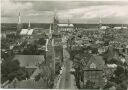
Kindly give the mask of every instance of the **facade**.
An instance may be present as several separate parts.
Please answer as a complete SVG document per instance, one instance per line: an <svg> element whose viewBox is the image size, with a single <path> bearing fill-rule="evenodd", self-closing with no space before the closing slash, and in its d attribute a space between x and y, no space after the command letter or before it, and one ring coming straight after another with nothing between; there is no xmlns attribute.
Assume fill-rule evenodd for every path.
<svg viewBox="0 0 128 90"><path fill-rule="evenodd" d="M64 32L72 32L74 29L74 25L72 24L57 24L58 28L59 31Z"/></svg>
<svg viewBox="0 0 128 90"><path fill-rule="evenodd" d="M35 29L31 29L30 27L30 23L29 21L28 28L29 29L21 29L20 35L32 35L34 30Z"/></svg>
<svg viewBox="0 0 128 90"><path fill-rule="evenodd" d="M102 57L101 56L93 55L92 55L89 60L85 68L84 69L84 83L85 87L88 81L93 82L95 87L98 88L102 87L104 83L103 76L103 69L105 62L104 62Z"/></svg>
<svg viewBox="0 0 128 90"><path fill-rule="evenodd" d="M40 78L39 81L35 81L34 79L25 80L19 81L16 77L12 82L4 87L5 89L9 88L13 88L14 90L14 88L19 89L35 89L33 88L38 89L46 89L47 87L46 82L42 79L44 78Z"/></svg>
<svg viewBox="0 0 128 90"><path fill-rule="evenodd" d="M22 29L20 33L20 35L32 35L34 29Z"/></svg>

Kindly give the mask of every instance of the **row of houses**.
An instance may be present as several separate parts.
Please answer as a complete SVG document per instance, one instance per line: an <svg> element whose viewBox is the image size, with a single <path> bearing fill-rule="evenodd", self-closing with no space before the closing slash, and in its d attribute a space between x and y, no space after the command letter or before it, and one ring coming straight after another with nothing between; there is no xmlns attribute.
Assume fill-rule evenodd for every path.
<svg viewBox="0 0 128 90"><path fill-rule="evenodd" d="M86 88L90 88L88 87L87 87L89 83L87 82L91 82L93 83L92 86L93 84L92 88L102 88L107 84L108 80L108 78L110 78L114 73L114 72L116 69L118 65L119 64L111 63L106 63L105 59L104 61L104 56L95 54L91 54L87 55L83 55L85 56L84 59L80 60L79 62L80 63L81 61L82 65L76 66L73 68L78 68L79 66L81 67L80 71L81 75L78 77L83 79L79 79L81 84L80 83L80 87L85 89ZM128 65L128 60L127 56L123 57L119 55L117 51L114 50L116 49L112 49L113 47L109 48L108 49L107 54L105 54L108 61L112 61L110 60L114 58L118 61L123 63L127 63ZM76 62L74 60L74 65L78 65L78 62Z"/></svg>
<svg viewBox="0 0 128 90"><path fill-rule="evenodd" d="M14 80L5 85L3 83L3 88L27 88L31 89L36 88L36 89L40 88L41 89L52 88L53 85L54 85L55 71L55 65L58 61L61 65L61 63L63 59L63 49L62 45L61 41L62 42L61 38L53 38L52 35L53 31L52 33L51 27L48 31L48 35L47 33L48 38L46 38L46 44L44 45L45 49L43 50L45 50L45 54L43 55L25 55L19 54L14 56L13 60L18 60L20 64L20 67L26 67L24 68L28 71L29 75L30 78L26 78L26 80L21 80L21 81L16 78L14 78ZM31 37L29 36L33 37L33 34L30 35L26 34L23 35L22 33L23 31L27 32L25 31L30 30L32 29L24 29L26 30L21 30L21 33L20 34L24 37ZM35 80L38 75L40 75L40 73L42 77L37 81ZM52 86L48 86L51 85L52 85ZM28 38L27 40L29 40Z"/></svg>

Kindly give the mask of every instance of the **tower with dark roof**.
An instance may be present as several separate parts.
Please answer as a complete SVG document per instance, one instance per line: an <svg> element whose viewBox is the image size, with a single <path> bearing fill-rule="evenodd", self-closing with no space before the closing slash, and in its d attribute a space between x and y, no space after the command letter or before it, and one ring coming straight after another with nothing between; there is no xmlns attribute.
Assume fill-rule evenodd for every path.
<svg viewBox="0 0 128 90"><path fill-rule="evenodd" d="M99 18L99 30L102 26L102 23L101 16Z"/></svg>
<svg viewBox="0 0 128 90"><path fill-rule="evenodd" d="M57 30L57 25L59 22L57 15L56 9L54 12L53 23L53 29L54 31Z"/></svg>
<svg viewBox="0 0 128 90"><path fill-rule="evenodd" d="M18 21L17 30L17 32L20 32L22 28L21 20L21 16L19 15L21 15L19 11Z"/></svg>
<svg viewBox="0 0 128 90"><path fill-rule="evenodd" d="M31 25L29 20L28 26L28 30L32 29L31 28Z"/></svg>

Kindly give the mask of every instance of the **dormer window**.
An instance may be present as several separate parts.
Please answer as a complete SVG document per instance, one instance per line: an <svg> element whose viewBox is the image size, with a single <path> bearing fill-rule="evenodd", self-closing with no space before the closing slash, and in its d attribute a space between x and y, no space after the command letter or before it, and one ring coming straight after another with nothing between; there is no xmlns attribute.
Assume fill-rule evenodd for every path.
<svg viewBox="0 0 128 90"><path fill-rule="evenodd" d="M90 68L91 68L95 69L96 67L96 66L93 62L91 65L90 63Z"/></svg>

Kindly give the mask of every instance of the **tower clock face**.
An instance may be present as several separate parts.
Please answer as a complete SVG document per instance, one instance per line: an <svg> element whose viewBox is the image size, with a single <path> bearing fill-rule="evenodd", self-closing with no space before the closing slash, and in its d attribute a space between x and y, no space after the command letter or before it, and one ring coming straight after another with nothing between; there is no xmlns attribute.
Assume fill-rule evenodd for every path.
<svg viewBox="0 0 128 90"><path fill-rule="evenodd" d="M90 66L90 68L94 68L95 69L96 68L96 64L95 63L91 63Z"/></svg>

